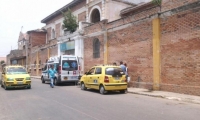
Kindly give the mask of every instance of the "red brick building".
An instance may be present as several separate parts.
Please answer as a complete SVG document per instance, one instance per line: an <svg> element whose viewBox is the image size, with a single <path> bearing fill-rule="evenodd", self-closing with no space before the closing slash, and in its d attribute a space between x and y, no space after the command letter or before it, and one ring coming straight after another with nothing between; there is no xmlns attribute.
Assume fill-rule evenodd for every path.
<svg viewBox="0 0 200 120"><path fill-rule="evenodd" d="M101 21L96 24L91 25L85 28L84 45L85 70L96 64L109 63L118 62L123 61L128 64L129 74L131 78L130 86L135 87L142 87L150 89L157 89L167 91L196 95L200 95L199 65L200 47L200 31L199 27L200 23L200 2L197 0L189 0L175 1L163 0L161 7L161 12L159 7L151 3L139 4L135 6L124 9L120 12L121 18L111 22ZM94 56L96 48L99 48L99 58ZM95 47L94 41L98 41L99 47Z"/></svg>

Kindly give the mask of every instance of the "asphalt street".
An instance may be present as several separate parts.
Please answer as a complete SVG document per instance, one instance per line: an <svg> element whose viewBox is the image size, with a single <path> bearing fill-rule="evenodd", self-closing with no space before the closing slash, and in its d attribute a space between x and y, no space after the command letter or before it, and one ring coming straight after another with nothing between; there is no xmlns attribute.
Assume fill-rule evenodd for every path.
<svg viewBox="0 0 200 120"><path fill-rule="evenodd" d="M156 98L152 97L133 94L121 94L116 92L112 92L105 95L101 95L98 91L94 90L90 90L82 91L79 87L72 84L68 84L57 86L51 89L48 83L42 84L39 79L32 79L32 89L17 89L5 90L2 88L0 88L0 120L199 120L200 110L200 105L168 100L160 98Z"/></svg>

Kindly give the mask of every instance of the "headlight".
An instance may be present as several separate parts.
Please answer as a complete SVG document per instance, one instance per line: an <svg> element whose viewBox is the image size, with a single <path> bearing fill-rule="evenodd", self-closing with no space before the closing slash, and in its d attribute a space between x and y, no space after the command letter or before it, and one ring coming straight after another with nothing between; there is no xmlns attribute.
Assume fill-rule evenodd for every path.
<svg viewBox="0 0 200 120"><path fill-rule="evenodd" d="M31 80L31 78L30 77L26 77L26 80Z"/></svg>
<svg viewBox="0 0 200 120"><path fill-rule="evenodd" d="M11 78L7 78L8 81L13 81L15 79Z"/></svg>

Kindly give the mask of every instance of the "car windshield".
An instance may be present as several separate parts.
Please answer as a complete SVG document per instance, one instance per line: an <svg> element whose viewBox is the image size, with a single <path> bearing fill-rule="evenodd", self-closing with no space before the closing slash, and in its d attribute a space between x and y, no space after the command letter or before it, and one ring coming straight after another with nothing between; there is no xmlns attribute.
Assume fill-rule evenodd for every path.
<svg viewBox="0 0 200 120"><path fill-rule="evenodd" d="M27 74L26 70L24 68L20 67L11 67L7 69L7 74Z"/></svg>
<svg viewBox="0 0 200 120"><path fill-rule="evenodd" d="M124 74L121 68L115 67L108 67L107 69L106 67L105 74L108 75L112 75L113 77L117 76L121 77L123 74L124 76Z"/></svg>

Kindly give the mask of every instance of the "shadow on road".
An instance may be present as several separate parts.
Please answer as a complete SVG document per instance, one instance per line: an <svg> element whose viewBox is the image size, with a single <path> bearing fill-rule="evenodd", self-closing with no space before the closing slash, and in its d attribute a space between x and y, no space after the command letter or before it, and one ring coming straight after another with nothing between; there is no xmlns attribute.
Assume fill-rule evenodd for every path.
<svg viewBox="0 0 200 120"><path fill-rule="evenodd" d="M106 91L108 92L103 95L124 95L126 93L121 93L118 91ZM90 92L100 94L99 91L100 90L88 89L84 91L86 92Z"/></svg>

